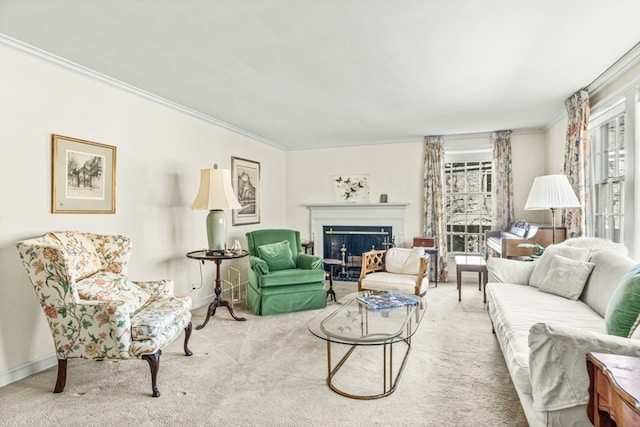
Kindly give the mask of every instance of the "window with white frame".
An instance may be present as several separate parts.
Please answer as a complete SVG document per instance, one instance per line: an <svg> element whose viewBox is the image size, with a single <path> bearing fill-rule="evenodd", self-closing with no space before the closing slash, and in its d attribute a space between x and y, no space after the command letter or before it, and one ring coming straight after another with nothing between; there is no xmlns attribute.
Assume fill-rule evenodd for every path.
<svg viewBox="0 0 640 427"><path fill-rule="evenodd" d="M486 148L473 150L464 149L453 152L445 150L445 196L447 253L452 255L463 254L484 254L486 244L485 239L486 231L491 229L492 223L492 210L491 187L492 170L491 149Z"/></svg>
<svg viewBox="0 0 640 427"><path fill-rule="evenodd" d="M625 103L623 98L596 119L592 121L590 133L593 171L593 228L595 236L605 238L617 242L623 242L624 228L625 159L626 155L625 144Z"/></svg>
<svg viewBox="0 0 640 427"><path fill-rule="evenodd" d="M590 152L591 157L593 233L595 237L599 237L626 244L628 248L633 248L637 228L635 227L633 201L637 177L633 172L634 150L639 146L640 134L640 89L636 86L626 90L604 107L593 109L590 121Z"/></svg>

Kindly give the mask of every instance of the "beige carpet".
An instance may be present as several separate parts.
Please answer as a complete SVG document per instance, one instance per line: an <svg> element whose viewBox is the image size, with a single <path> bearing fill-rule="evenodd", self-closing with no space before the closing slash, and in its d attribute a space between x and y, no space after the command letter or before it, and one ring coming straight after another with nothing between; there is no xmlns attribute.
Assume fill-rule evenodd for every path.
<svg viewBox="0 0 640 427"><path fill-rule="evenodd" d="M190 346L195 355L188 358L182 354L182 337L166 349L162 357L158 380L161 397L151 398L149 366L143 361L100 362L72 360L69 364L66 389L62 394L52 394L57 370L53 368L0 389L0 426L60 425L80 426L130 425L135 426L223 426L527 426L526 421L497 343L476 284L471 281L464 285L462 302L458 302L454 283L445 283L429 290L427 312L413 340L413 347L403 375L395 392L386 398L365 401L346 398L331 391L325 383L327 365L325 342L308 333L306 324L317 312L302 312L263 317L252 316L243 305L236 305L236 312L248 318L248 322L236 322L221 308L203 331L193 331ZM353 354L372 375L344 373L343 381L366 385L379 368L373 359L381 354L379 347ZM355 290L356 283L339 282L334 285L340 296ZM194 312L194 326L203 322L205 310L204 306Z"/></svg>

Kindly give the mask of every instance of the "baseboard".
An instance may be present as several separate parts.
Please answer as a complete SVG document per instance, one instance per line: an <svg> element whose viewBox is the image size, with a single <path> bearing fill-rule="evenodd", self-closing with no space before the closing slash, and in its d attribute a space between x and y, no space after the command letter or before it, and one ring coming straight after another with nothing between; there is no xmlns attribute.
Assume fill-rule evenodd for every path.
<svg viewBox="0 0 640 427"><path fill-rule="evenodd" d="M203 306L208 305L212 302L213 302L215 298L215 294L211 294L211 295L205 297L198 300L193 300L192 303L192 310L194 310Z"/></svg>
<svg viewBox="0 0 640 427"><path fill-rule="evenodd" d="M4 372L0 372L0 387L10 384L52 367L57 366L57 358L54 351L51 354L29 362Z"/></svg>

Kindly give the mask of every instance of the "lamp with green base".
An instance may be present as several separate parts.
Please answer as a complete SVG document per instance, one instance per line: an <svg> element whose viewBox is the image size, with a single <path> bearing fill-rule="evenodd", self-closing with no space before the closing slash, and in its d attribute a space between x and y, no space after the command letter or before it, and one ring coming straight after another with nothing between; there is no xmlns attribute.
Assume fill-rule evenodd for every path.
<svg viewBox="0 0 640 427"><path fill-rule="evenodd" d="M195 199L191 206L192 209L201 210L209 210L206 220L208 247L209 251L222 252L226 249L226 217L223 209L239 209L242 208L234 193L231 183L231 175L229 170L218 169L215 163L213 169L202 169L200 176L200 186Z"/></svg>

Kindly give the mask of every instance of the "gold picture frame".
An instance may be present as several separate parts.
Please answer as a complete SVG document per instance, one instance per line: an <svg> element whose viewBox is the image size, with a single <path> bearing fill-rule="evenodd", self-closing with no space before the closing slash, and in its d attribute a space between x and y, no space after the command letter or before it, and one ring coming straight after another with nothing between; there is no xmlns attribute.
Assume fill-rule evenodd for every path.
<svg viewBox="0 0 640 427"><path fill-rule="evenodd" d="M52 198L51 213L63 213L110 214L115 213L116 205L116 147L61 135L52 134Z"/></svg>
<svg viewBox="0 0 640 427"><path fill-rule="evenodd" d="M231 172L233 189L236 196L242 207L241 209L232 210L232 225L256 224L260 223L260 163L254 161L232 156L231 161L232 168Z"/></svg>

